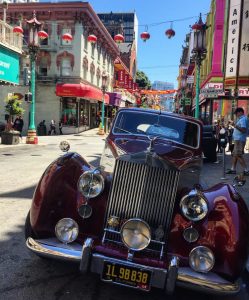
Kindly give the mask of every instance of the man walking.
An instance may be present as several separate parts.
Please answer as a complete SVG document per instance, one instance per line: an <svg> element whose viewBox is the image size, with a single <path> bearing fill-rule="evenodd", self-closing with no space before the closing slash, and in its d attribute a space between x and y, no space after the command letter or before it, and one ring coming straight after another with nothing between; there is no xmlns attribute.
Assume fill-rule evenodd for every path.
<svg viewBox="0 0 249 300"><path fill-rule="evenodd" d="M239 107L235 110L236 118L237 116L237 121L234 127L233 136L234 144L234 148L232 154L232 165L231 169L227 170L226 174L236 174L236 167L238 160L241 165L242 166L244 175L249 175L249 171L247 168L246 163L243 157L248 131L248 120L246 116L244 114L244 109L240 107Z"/></svg>

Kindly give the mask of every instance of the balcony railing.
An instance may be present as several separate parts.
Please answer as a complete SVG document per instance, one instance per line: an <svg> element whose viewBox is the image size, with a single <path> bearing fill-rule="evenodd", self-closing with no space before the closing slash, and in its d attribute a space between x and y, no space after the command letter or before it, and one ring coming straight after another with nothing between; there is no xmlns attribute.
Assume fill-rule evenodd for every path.
<svg viewBox="0 0 249 300"><path fill-rule="evenodd" d="M14 33L13 32L13 27L0 20L0 44L10 49L19 53L22 53L23 37L23 35L18 35Z"/></svg>

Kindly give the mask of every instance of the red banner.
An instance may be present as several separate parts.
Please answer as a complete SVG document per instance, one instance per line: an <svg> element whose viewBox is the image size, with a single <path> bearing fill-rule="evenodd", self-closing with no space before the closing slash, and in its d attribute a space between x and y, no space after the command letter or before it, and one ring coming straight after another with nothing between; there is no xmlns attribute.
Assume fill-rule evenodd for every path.
<svg viewBox="0 0 249 300"><path fill-rule="evenodd" d="M129 89L132 89L133 87L133 80L131 79L129 79L128 86Z"/></svg>
<svg viewBox="0 0 249 300"><path fill-rule="evenodd" d="M125 71L124 70L120 70L119 72L118 70L118 79L119 83L124 84L125 80Z"/></svg>
<svg viewBox="0 0 249 300"><path fill-rule="evenodd" d="M124 88L128 88L129 86L129 75L127 74L125 74L124 83Z"/></svg>

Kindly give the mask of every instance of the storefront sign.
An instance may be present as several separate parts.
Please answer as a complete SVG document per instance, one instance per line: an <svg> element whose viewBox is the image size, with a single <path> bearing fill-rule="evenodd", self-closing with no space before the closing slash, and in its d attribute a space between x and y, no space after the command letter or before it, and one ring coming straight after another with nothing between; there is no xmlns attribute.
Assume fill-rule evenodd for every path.
<svg viewBox="0 0 249 300"><path fill-rule="evenodd" d="M194 83L194 77L192 74L191 76L187 76L187 83L190 84Z"/></svg>
<svg viewBox="0 0 249 300"><path fill-rule="evenodd" d="M205 85L204 88L201 89L200 94L201 92L200 97L201 99L208 98L218 98L218 96L220 96L224 94L223 87L223 83L214 83L210 82Z"/></svg>
<svg viewBox="0 0 249 300"><path fill-rule="evenodd" d="M12 51L2 47L0 47L0 81L4 81L15 84L19 84L19 55L16 53Z"/></svg>
<svg viewBox="0 0 249 300"><path fill-rule="evenodd" d="M238 96L241 97L249 97L249 89L247 88L243 89L239 89Z"/></svg>
<svg viewBox="0 0 249 300"><path fill-rule="evenodd" d="M239 76L244 77L249 77L249 29L249 0L244 0L244 3L242 15L242 21L241 38L240 61Z"/></svg>
<svg viewBox="0 0 249 300"><path fill-rule="evenodd" d="M227 54L226 69L226 78L233 77L237 76L236 75L238 61L239 39L240 26L241 4L241 0L231 0L230 3L229 21L228 30Z"/></svg>

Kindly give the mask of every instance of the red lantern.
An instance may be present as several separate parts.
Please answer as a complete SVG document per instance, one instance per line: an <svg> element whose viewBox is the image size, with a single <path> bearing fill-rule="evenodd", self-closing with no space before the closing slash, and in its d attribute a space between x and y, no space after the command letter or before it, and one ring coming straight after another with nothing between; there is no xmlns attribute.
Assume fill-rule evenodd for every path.
<svg viewBox="0 0 249 300"><path fill-rule="evenodd" d="M48 37L48 36L47 32L46 32L42 30L38 32L38 37L42 40L49 38Z"/></svg>
<svg viewBox="0 0 249 300"><path fill-rule="evenodd" d="M73 39L72 35L70 33L66 33L62 35L62 40L68 43L69 41L70 43Z"/></svg>
<svg viewBox="0 0 249 300"><path fill-rule="evenodd" d="M146 42L149 38L150 40L150 34L147 32L142 32L140 36L143 41Z"/></svg>
<svg viewBox="0 0 249 300"><path fill-rule="evenodd" d="M87 39L89 43L90 42L92 44L96 44L97 41L97 37L95 35L91 34L92 35L89 35Z"/></svg>
<svg viewBox="0 0 249 300"><path fill-rule="evenodd" d="M117 34L116 36L115 34L114 41L117 43L123 43L124 41L124 36L121 34Z"/></svg>
<svg viewBox="0 0 249 300"><path fill-rule="evenodd" d="M168 29L165 33L168 38L170 39L170 38L175 36L175 31L172 29Z"/></svg>
<svg viewBox="0 0 249 300"><path fill-rule="evenodd" d="M19 35L23 34L23 30L21 26L17 26L13 28L13 32L17 35Z"/></svg>

